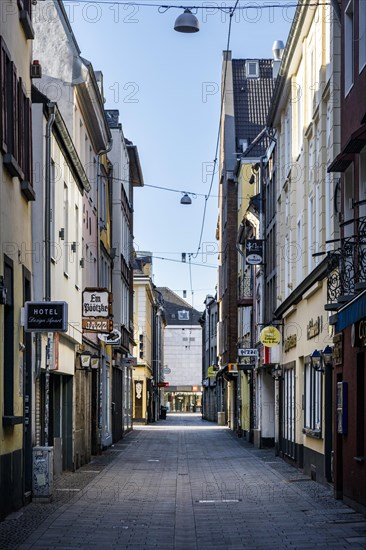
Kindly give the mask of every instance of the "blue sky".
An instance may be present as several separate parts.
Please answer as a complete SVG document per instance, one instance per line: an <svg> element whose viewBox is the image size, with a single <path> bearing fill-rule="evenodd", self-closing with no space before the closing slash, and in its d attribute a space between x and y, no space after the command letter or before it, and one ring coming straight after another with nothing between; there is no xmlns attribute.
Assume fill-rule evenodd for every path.
<svg viewBox="0 0 366 550"><path fill-rule="evenodd" d="M206 6L197 12L201 30L194 34L184 34L173 31L174 21L183 10L172 8L161 14L152 4L160 5L158 1L148 2L149 6L127 5L112 1L87 2L83 0L64 0L81 54L92 62L94 69L103 71L106 109L119 109L125 136L138 146L145 184L160 186L207 195L211 180L210 175L215 152L220 113L220 91L222 51L226 49L230 16L217 8L233 6L235 2L175 2L164 0L163 5ZM215 293L217 275L216 266L217 261L215 233L217 220L217 176L215 176L212 195L208 202L201 252L192 262L191 268L180 261L182 252L196 253L198 248L204 207L204 197L193 198L190 206L180 205L181 194L147 187L135 191L134 229L136 249L153 252L154 283L158 286L167 286L182 296L182 291L187 290L187 299L194 306L202 311L205 295ZM233 17L230 48L234 58L272 58L272 43L278 39L286 41L294 11L289 2L281 2L285 7L272 8L274 1L239 2L242 7L253 6L236 12Z"/></svg>

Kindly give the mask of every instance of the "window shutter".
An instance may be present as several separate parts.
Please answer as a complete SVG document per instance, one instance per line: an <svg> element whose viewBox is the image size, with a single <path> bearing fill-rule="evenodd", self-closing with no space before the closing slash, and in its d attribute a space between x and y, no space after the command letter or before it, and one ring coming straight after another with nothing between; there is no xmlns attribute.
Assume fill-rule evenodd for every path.
<svg viewBox="0 0 366 550"><path fill-rule="evenodd" d="M16 161L18 161L18 129L19 119L18 114L19 110L18 97L18 88L16 68L14 63L12 63L12 109L12 127L11 152Z"/></svg>
<svg viewBox="0 0 366 550"><path fill-rule="evenodd" d="M31 101L27 98L25 98L25 102L26 124L25 126L26 130L24 135L25 143L25 177L31 186L33 186L33 169L32 158L33 160L32 151L32 116Z"/></svg>
<svg viewBox="0 0 366 550"><path fill-rule="evenodd" d="M18 163L23 172L25 172L25 147L26 131L25 118L26 98L24 86L21 77L18 84Z"/></svg>
<svg viewBox="0 0 366 550"><path fill-rule="evenodd" d="M9 60L5 50L3 41L1 39L0 50L0 86L1 90L0 97L1 114L0 121L0 132L1 148L5 154L7 152L8 120L7 110L8 88L8 66Z"/></svg>

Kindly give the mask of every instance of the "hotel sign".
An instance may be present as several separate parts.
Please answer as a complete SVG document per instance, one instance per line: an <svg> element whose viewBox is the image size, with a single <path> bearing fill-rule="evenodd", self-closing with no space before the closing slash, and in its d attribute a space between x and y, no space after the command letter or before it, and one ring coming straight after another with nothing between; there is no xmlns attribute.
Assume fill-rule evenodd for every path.
<svg viewBox="0 0 366 550"><path fill-rule="evenodd" d="M45 301L41 302L25 302L25 319L24 330L27 332L67 332L68 328L68 310L66 302L48 302Z"/></svg>

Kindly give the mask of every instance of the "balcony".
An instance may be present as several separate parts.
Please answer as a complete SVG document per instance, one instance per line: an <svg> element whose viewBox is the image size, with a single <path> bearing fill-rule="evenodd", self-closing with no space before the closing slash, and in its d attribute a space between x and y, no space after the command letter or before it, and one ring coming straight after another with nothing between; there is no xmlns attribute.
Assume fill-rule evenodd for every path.
<svg viewBox="0 0 366 550"><path fill-rule="evenodd" d="M360 291L366 289L366 217L354 220L355 226L355 233L353 236L341 239L339 248L328 253L327 288L327 303L325 307L326 310L335 311L345 303L351 299Z"/></svg>
<svg viewBox="0 0 366 550"><path fill-rule="evenodd" d="M238 306L253 306L253 282L252 277L244 277L238 277Z"/></svg>

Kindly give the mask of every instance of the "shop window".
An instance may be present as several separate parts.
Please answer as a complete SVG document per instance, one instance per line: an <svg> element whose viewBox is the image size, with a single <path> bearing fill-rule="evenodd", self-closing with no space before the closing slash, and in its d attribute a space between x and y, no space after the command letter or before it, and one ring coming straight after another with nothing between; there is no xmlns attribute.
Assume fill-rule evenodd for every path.
<svg viewBox="0 0 366 550"><path fill-rule="evenodd" d="M306 435L312 435L315 437L321 437L322 421L321 409L322 405L322 372L315 370L311 363L310 356L305 361L305 393L304 397L305 401L304 406L304 427Z"/></svg>

